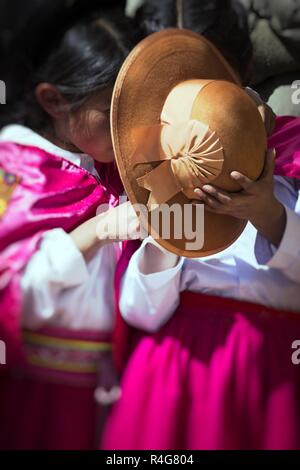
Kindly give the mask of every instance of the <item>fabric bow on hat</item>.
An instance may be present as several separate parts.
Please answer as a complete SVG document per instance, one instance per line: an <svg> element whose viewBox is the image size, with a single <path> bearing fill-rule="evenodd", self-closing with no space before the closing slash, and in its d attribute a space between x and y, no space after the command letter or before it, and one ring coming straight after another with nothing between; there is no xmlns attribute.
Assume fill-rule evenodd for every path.
<svg viewBox="0 0 300 470"><path fill-rule="evenodd" d="M224 160L224 152L217 134L211 131L208 126L196 120L191 120L177 124L165 124L135 129L133 135L136 145L136 150L132 158L132 164L137 165L148 163L161 163L142 177L137 178L138 185L147 189L150 193L147 205L150 211L154 209L160 204L165 203L178 193L182 191L191 200L193 190L198 187L216 178L221 172Z"/></svg>

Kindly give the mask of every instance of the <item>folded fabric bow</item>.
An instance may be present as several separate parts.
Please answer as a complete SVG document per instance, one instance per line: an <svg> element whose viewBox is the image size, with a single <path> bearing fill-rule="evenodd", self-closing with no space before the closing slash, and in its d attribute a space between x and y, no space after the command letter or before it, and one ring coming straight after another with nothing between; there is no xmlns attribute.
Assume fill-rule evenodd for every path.
<svg viewBox="0 0 300 470"><path fill-rule="evenodd" d="M166 202L178 193L183 192L188 198L192 199L194 189L214 180L221 172L224 160L223 148L216 133L210 130L208 126L196 120L191 120L177 124L164 124L134 129L133 136L136 146L136 150L132 158L132 162L134 166L147 163L161 163L143 176L137 179L138 185L150 191L149 198L147 204L149 211L153 210L158 205Z"/></svg>

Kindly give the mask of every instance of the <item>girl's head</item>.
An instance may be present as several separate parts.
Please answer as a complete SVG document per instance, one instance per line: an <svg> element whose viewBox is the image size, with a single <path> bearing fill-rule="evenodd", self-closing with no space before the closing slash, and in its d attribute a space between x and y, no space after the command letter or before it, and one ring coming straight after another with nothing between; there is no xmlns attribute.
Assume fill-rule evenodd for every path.
<svg viewBox="0 0 300 470"><path fill-rule="evenodd" d="M70 150L86 153L100 161L110 161L114 159L110 134L109 116L111 96L114 83L119 70L125 58L135 44L140 39L137 27L119 11L111 11L101 15L94 14L77 22L68 28L55 42L51 49L37 65L28 62L22 67L26 69L25 82L21 87L17 84L16 89L19 88L12 97L13 113L6 118L6 122L18 122L31 128L47 137L58 145Z"/></svg>
<svg viewBox="0 0 300 470"><path fill-rule="evenodd" d="M238 0L163 0L146 0L144 4L138 11L136 17L146 29L148 34L166 28L173 27L186 28L203 35L208 39L217 47L232 66L239 74L244 83L248 83L250 72L250 67L252 56L252 46L249 34L246 12Z"/></svg>

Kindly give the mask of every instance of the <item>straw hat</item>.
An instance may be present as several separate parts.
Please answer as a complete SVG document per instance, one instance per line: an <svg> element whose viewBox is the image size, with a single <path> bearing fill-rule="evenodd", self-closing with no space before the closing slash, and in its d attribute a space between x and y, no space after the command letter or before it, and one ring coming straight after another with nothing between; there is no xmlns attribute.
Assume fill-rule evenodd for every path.
<svg viewBox="0 0 300 470"><path fill-rule="evenodd" d="M203 215L203 204L193 205L194 189L208 183L227 191L236 192L242 188L229 176L232 170L240 171L252 179L257 179L263 170L266 147L266 134L263 122L254 102L243 90L235 73L214 46L204 38L190 31L179 29L169 29L151 35L136 46L124 63L116 81L112 101L111 120L112 136L116 160L125 189L131 202L143 206L137 212L151 234L161 246L174 253L189 257L207 256L223 250L235 241L244 229L246 222L232 217L213 213L205 210Z"/></svg>

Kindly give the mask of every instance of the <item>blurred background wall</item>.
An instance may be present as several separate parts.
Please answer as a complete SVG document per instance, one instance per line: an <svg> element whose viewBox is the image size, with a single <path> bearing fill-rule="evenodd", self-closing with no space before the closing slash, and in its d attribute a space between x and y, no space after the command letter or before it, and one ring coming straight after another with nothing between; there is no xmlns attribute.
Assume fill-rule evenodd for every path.
<svg viewBox="0 0 300 470"><path fill-rule="evenodd" d="M235 2L240 1L247 11L249 29L254 50L252 72L250 83L261 95L264 100L268 102L277 114L285 114L300 115L300 105L295 99L295 89L291 86L298 87L297 83L300 79L300 0L231 0ZM31 10L40 0L0 0L0 56L11 39L26 20ZM109 4L110 7L114 4L123 5L128 15L133 16L144 0L121 0L117 1L99 0L99 5ZM61 0L68 2L73 2L76 0ZM161 0L162 5L165 0Z"/></svg>

